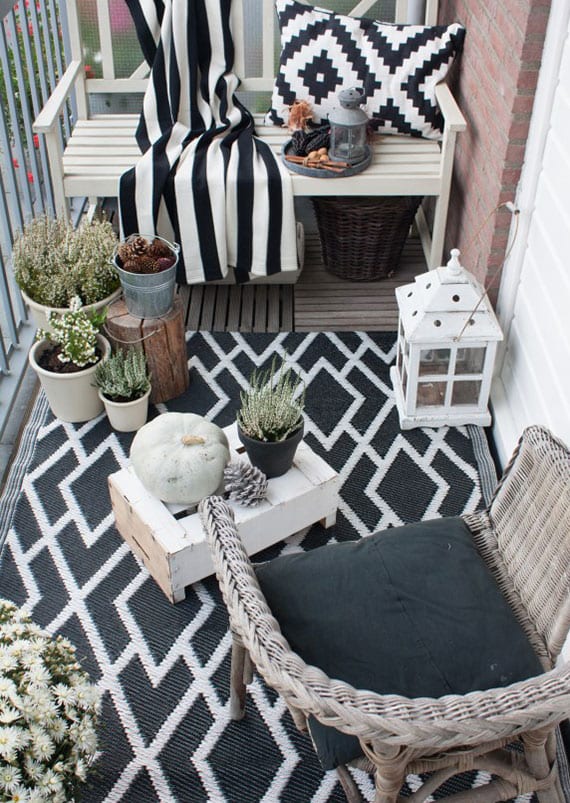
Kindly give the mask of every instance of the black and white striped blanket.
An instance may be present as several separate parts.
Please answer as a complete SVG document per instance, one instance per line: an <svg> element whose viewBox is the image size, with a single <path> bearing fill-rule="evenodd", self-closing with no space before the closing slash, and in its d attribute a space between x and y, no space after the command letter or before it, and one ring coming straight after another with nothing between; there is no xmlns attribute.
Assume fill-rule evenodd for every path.
<svg viewBox="0 0 570 803"><path fill-rule="evenodd" d="M253 117L234 95L240 81L233 72L234 50L230 21L231 0L127 0L145 58L151 67L150 79L136 136L142 155L136 166L122 175L119 187L119 203L122 235L156 233L181 243L182 255L177 281L189 283L220 279L227 274L229 265L235 269L238 281L246 281L249 274L262 275L297 269L294 209L289 174L265 143L255 137Z"/></svg>

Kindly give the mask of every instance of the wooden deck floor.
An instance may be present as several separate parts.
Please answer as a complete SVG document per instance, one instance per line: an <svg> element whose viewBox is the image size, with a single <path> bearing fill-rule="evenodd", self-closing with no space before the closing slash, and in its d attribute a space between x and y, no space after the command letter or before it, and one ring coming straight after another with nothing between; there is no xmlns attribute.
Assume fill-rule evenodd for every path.
<svg viewBox="0 0 570 803"><path fill-rule="evenodd" d="M193 331L342 331L396 331L398 315L394 290L397 286L411 282L416 275L427 270L419 238L408 238L398 270L392 278L360 283L341 279L326 271L323 265L319 237L310 211L304 208L302 216L305 227L305 266L296 285L214 285L185 287L180 289L187 304L186 329Z"/></svg>

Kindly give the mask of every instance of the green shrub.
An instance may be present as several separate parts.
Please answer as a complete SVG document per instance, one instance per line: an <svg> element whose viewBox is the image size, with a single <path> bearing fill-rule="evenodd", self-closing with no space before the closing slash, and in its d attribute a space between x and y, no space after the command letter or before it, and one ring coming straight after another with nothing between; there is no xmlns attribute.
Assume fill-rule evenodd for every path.
<svg viewBox="0 0 570 803"><path fill-rule="evenodd" d="M74 297L78 296L84 306L102 300L119 287L120 279L110 260L118 240L110 222L104 221L86 222L75 229L70 223L43 215L31 221L15 239L12 255L15 278L20 288L35 302L51 307L68 307Z"/></svg>
<svg viewBox="0 0 570 803"><path fill-rule="evenodd" d="M95 373L95 383L105 397L112 401L133 401L143 396L150 388L150 382L145 355L141 350L131 349L127 352L120 350L112 355L104 362L97 366Z"/></svg>
<svg viewBox="0 0 570 803"><path fill-rule="evenodd" d="M241 407L236 420L245 434L257 440L271 442L285 440L298 428L304 407L305 389L295 398L298 389L302 384L301 379L282 363L278 370L275 356L270 369L263 372L255 369L251 376L249 389L240 393Z"/></svg>

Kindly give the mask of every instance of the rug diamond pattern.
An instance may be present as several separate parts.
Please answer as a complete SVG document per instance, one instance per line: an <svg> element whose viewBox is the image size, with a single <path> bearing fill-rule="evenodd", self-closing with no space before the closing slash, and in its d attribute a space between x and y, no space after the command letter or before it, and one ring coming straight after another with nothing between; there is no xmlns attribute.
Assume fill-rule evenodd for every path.
<svg viewBox="0 0 570 803"><path fill-rule="evenodd" d="M25 604L36 620L53 632L67 633L77 645L80 656L105 695L98 770L83 796L84 803L127 801L246 803L281 801L333 803L344 799L335 775L321 772L307 737L297 733L281 700L256 677L248 703L248 715L242 723L230 723L228 703L229 638L226 613L213 577L188 589L186 600L172 607L115 530L106 484L107 474L126 464L131 437L112 432L104 417L80 426L56 421L46 409L38 429L33 463L29 466L11 524L1 566L3 595ZM274 353L285 354L307 384L306 440L340 473L343 483L337 526L328 532L317 526L305 537L294 536L265 555L312 548L327 541L359 538L377 529L423 518L474 510L482 500L473 446L467 430L428 429L400 432L387 368L395 357L394 336L378 333L191 334L187 337L191 383L185 396L151 411L181 410L199 412L223 426L233 421L240 388L245 388L253 366L269 367ZM370 779L360 773L357 780L368 800L374 795Z"/></svg>

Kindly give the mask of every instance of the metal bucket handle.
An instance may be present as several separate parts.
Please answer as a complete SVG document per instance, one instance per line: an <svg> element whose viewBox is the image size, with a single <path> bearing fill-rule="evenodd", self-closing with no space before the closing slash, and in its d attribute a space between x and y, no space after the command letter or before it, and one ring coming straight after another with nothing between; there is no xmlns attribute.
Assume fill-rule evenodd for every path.
<svg viewBox="0 0 570 803"><path fill-rule="evenodd" d="M144 237L146 239L152 238L153 239L159 239L165 243L173 252L178 257L181 249L179 244L171 242L165 238L159 235L142 235L138 233L133 233L115 245L109 261L114 267L118 267L116 263L116 259L118 255L118 249L123 243L140 236Z"/></svg>

